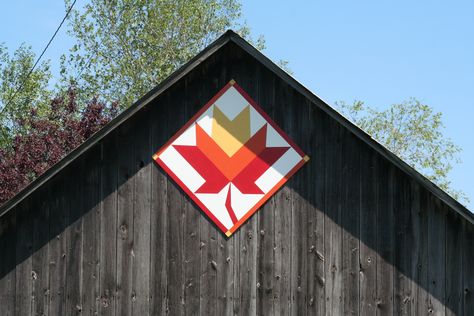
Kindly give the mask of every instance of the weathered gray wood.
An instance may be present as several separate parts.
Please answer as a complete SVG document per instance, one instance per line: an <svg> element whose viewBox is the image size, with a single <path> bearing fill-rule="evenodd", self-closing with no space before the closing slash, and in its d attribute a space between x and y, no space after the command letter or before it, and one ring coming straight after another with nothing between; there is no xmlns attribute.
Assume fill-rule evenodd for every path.
<svg viewBox="0 0 474 316"><path fill-rule="evenodd" d="M167 248L168 212L170 208L167 191L168 185L168 180L166 174L155 164L151 169L151 180L152 210L150 216L151 235L150 239L150 294L151 298L150 303L150 315L160 315L165 314L168 308L167 291L168 282L167 281ZM151 113L152 121L152 129L151 133L152 139L152 147L154 151L158 150L167 140L168 135L162 131L167 126L166 113L166 109L162 103L158 102L154 106Z"/></svg>
<svg viewBox="0 0 474 316"><path fill-rule="evenodd" d="M215 315L216 312L218 292L217 285L217 246L217 235L218 233L217 228L212 225L208 219L203 216L199 220L201 245L200 250L201 250L200 263L200 304L199 315Z"/></svg>
<svg viewBox="0 0 474 316"><path fill-rule="evenodd" d="M11 213L0 219L0 248L3 254L2 259L0 262L0 306L2 306L2 313L9 316L15 314L16 286L16 272L15 268L16 254L16 214Z"/></svg>
<svg viewBox="0 0 474 316"><path fill-rule="evenodd" d="M360 154L360 144L353 134L346 131L343 133L342 150L342 181L341 185L342 223L342 279L343 288L342 292L343 300L343 313L346 315L359 315L359 300L360 296L359 289L359 275L360 265L359 258L360 199L359 164Z"/></svg>
<svg viewBox="0 0 474 316"><path fill-rule="evenodd" d="M256 243L257 225L257 217L254 216L249 219L247 223L240 228L238 234L240 245L240 278L239 282L240 284L239 288L240 290L239 294L240 298L240 313L243 315L252 315L256 314L256 290L257 286L256 263L257 255L256 257L257 247Z"/></svg>
<svg viewBox="0 0 474 316"><path fill-rule="evenodd" d="M183 267L184 263L183 248L183 216L184 212L183 207L185 198L182 191L172 179L168 176L168 187L167 191L170 210L172 210L167 218L168 222L167 249L167 268L168 286L167 290L168 296L168 307L170 315L182 315L184 312L183 296L184 290L184 274ZM167 113L166 117L167 123L167 139L171 138L185 122L184 112L182 109L184 102L183 96L176 96L176 99L167 99Z"/></svg>
<svg viewBox="0 0 474 316"><path fill-rule="evenodd" d="M446 218L446 301L446 315L460 315L464 312L463 277L463 266L462 262L463 258L462 249L464 247L463 236L464 224L458 214L451 214L446 210L447 215Z"/></svg>
<svg viewBox="0 0 474 316"><path fill-rule="evenodd" d="M65 184L68 190L66 195L69 197L67 201L69 204L69 225L66 229L66 238L67 242L66 253L66 274L67 278L66 285L66 314L71 315L76 315L82 313L82 295L83 291L82 278L82 231L83 227L82 208L83 205L81 197L84 189L83 180L83 173L85 169L85 164L83 160L75 163L71 166L76 171L68 174L69 178Z"/></svg>
<svg viewBox="0 0 474 316"><path fill-rule="evenodd" d="M327 131L326 158L325 166L326 170L325 181L325 188L326 214L324 227L325 233L325 265L326 285L325 289L326 299L326 305L325 307L326 315L339 314L343 314L342 295L342 235L341 200L342 166L341 157L342 153L341 140L342 133L341 128L336 122L327 120L322 123Z"/></svg>
<svg viewBox="0 0 474 316"><path fill-rule="evenodd" d="M115 315L116 305L116 293L117 289L116 285L117 273L117 233L118 229L117 220L117 204L118 166L118 159L114 159L119 155L119 146L116 132L102 144L102 151L101 155L102 159L101 175L101 197L100 238L100 269L99 274L100 298L99 313L103 315Z"/></svg>
<svg viewBox="0 0 474 316"><path fill-rule="evenodd" d="M47 241L49 237L49 206L50 192L45 192L45 188L38 190L39 197L37 194L33 194L34 200L33 200L38 207L35 211L35 215L33 218L33 239L32 248L34 252L32 255L32 269L31 273L32 277L32 315L47 315L49 312L49 300L50 296L49 281L49 266L48 262L49 252L49 245Z"/></svg>
<svg viewBox="0 0 474 316"><path fill-rule="evenodd" d="M31 301L32 277L32 257L30 256L30 252L33 246L32 234L33 212L30 211L31 207L34 207L33 198L20 203L17 216L16 243L16 287L15 294L16 298L15 303L15 315L31 315Z"/></svg>
<svg viewBox="0 0 474 316"><path fill-rule="evenodd" d="M218 295L216 310L216 315L233 315L234 283L233 284L234 268L234 263L235 259L234 252L234 239L229 239L224 235L219 233L217 236L217 251L216 268L217 272L216 279L217 284L216 284ZM197 209L192 211L197 212Z"/></svg>
<svg viewBox="0 0 474 316"><path fill-rule="evenodd" d="M307 196L303 195L304 188L308 183L307 178L308 174L299 173L294 175L292 179L289 180L287 185L293 188L292 208L291 211L292 217L291 252L292 259L291 262L291 290L292 294L291 301L291 313L297 315L306 314L307 304L308 306L307 295L307 259L309 251L307 236L308 222L307 216L309 210L306 206L307 200ZM304 137L304 130L307 126L306 120L302 121L299 115L305 105L304 99L295 97L290 89L288 96L287 103L294 99L301 107L288 107L286 120L289 124L285 124L284 129L291 138L295 139L305 147L308 147L307 143L308 139Z"/></svg>
<svg viewBox="0 0 474 316"><path fill-rule="evenodd" d="M414 309L412 288L411 287L411 278L414 278L414 271L411 270L412 255L411 250L416 249L416 243L413 243L413 220L410 208L410 204L412 199L410 195L410 184L407 178L397 171L394 177L394 196L393 207L394 213L393 222L395 234L394 235L394 259L395 263L394 274L394 313L398 315L412 315Z"/></svg>
<svg viewBox="0 0 474 316"><path fill-rule="evenodd" d="M258 242L257 269L257 314L263 314L265 313L274 314L273 297L274 286L273 281L273 268L274 258L273 247L274 243L273 236L273 220L274 200L272 197L257 214L259 227L257 236Z"/></svg>
<svg viewBox="0 0 474 316"><path fill-rule="evenodd" d="M136 315L148 315L149 311L149 304L150 286L149 282L150 274L150 223L151 201L151 168L156 166L152 165L151 157L153 153L151 146L150 124L151 124L149 109L145 109L136 119L141 123L136 126L134 141L134 163L137 171L134 176L135 180L133 198L133 230L132 281L132 313Z"/></svg>
<svg viewBox="0 0 474 316"><path fill-rule="evenodd" d="M67 199L67 189L62 183L61 179L54 181L51 190L51 203L49 207L49 227L51 240L49 242L49 287L50 294L49 311L51 315L61 315L65 314L66 298L66 284L67 280L66 269L66 259L67 235L65 229L68 225L69 217L69 202Z"/></svg>
<svg viewBox="0 0 474 316"><path fill-rule="evenodd" d="M412 213L414 217L413 225L415 234L413 243L415 246L413 252L415 252L412 257L412 266L414 266L416 270L416 277L412 279L413 283L412 285L415 297L416 310L415 315L429 314L428 301L429 292L428 291L429 286L428 273L428 224L429 210L427 209L428 201L428 195L426 190L422 189L419 184L412 182L413 201L412 208Z"/></svg>
<svg viewBox="0 0 474 316"><path fill-rule="evenodd" d="M83 288L82 299L82 313L90 315L97 314L99 310L100 294L99 281L100 275L99 271L100 257L100 229L101 225L100 220L100 193L101 187L100 168L101 146L99 145L90 150L92 151L86 155L82 184L83 182L83 188L81 198L83 224L82 237L82 284Z"/></svg>
<svg viewBox="0 0 474 316"><path fill-rule="evenodd" d="M428 302L428 311L434 315L445 315L446 285L446 215L440 201L435 199L430 193L428 203L428 211L430 215L428 218L428 288L429 295Z"/></svg>
<svg viewBox="0 0 474 316"><path fill-rule="evenodd" d="M291 272L291 263L292 265L291 255L292 213L292 203L293 191L289 185L286 185L275 194L274 201L274 214L273 212L275 250L274 251L274 265L273 270L274 278L274 313L277 315L287 315L290 313L292 277ZM285 111L275 109L280 108L284 108L288 101L287 91L284 86L279 83L273 82L275 92L273 109L268 113L273 115L274 121L278 124L282 124L285 120Z"/></svg>
<svg viewBox="0 0 474 316"><path fill-rule="evenodd" d="M394 169L385 161L380 158L378 162L378 173L379 183L378 197L377 228L377 251L378 255L377 260L377 295L376 304L378 308L378 314L383 315L393 315L393 281L394 269L393 264L394 256L393 233L394 235L393 215L393 203Z"/></svg>
<svg viewBox="0 0 474 316"><path fill-rule="evenodd" d="M464 314L468 316L470 312L474 310L474 269L472 269L472 264L474 261L474 227L470 225L466 224L464 235L463 258L463 278L464 284L463 289L464 293Z"/></svg>
<svg viewBox="0 0 474 316"><path fill-rule="evenodd" d="M275 219L274 208L275 201L272 197L257 213L259 227L257 236L258 244L257 267L257 314L275 314L273 301L274 295L274 276L272 272L274 263L274 217ZM253 97L257 103L271 115L275 115L275 110L274 88L272 78L264 76L257 84L255 95Z"/></svg>
<svg viewBox="0 0 474 316"><path fill-rule="evenodd" d="M378 198L377 200L379 186L378 171L378 158L367 148L361 148L360 157L360 218L359 241L360 252L359 254L360 270L359 277L360 299L360 315L376 315L377 311L377 261L378 257L376 243L377 239L378 223L377 215L378 205Z"/></svg>
<svg viewBox="0 0 474 316"><path fill-rule="evenodd" d="M275 194L275 217L274 222L275 228L274 232L275 236L275 258L273 275L275 275L274 296L275 294L274 310L276 315L288 315L290 312L290 290L289 292L291 281L291 239L289 238L291 230L291 207L292 201L291 203L292 192L290 188L285 186Z"/></svg>
<svg viewBox="0 0 474 316"><path fill-rule="evenodd" d="M233 272L232 278L233 290L233 315L240 315L241 304L240 299L241 295L240 288L240 273L241 269L240 262L241 251L240 242L240 237L241 231L239 230L234 234L233 239L233 250L231 260Z"/></svg>
<svg viewBox="0 0 474 316"><path fill-rule="evenodd" d="M121 149L117 158L119 163L118 177L117 202L117 275L116 314L120 315L132 313L132 275L133 237L134 233L133 228L133 209L134 177L136 169L133 158L134 127L129 125L123 127L119 132L120 145Z"/></svg>
<svg viewBox="0 0 474 316"><path fill-rule="evenodd" d="M200 251L201 245L199 220L203 215L201 210L192 203L185 202L183 206L183 213L184 217L183 222L184 277L184 305L186 315L196 315L200 307L200 267L201 262L200 257ZM201 108L200 100L195 95L195 97L184 100L185 105L184 115L187 117L191 116ZM195 85L186 79L184 90L188 93L196 90Z"/></svg>
<svg viewBox="0 0 474 316"><path fill-rule="evenodd" d="M324 265L324 213L325 209L324 202L324 191L325 171L324 164L325 158L322 149L325 139L323 136L324 132L321 122L324 114L310 103L306 103L306 109L308 117L307 126L304 126L302 134L298 140L298 144L306 138L305 147L301 147L310 158L304 167L306 170L304 177L306 178L304 186L308 189L304 195L305 190L301 191L302 196L306 199L306 205L308 220L308 226L307 237L308 235L307 282L308 291L307 300L307 314L324 315L325 311L325 293L324 288L325 284ZM316 136L309 138L304 137L308 133Z"/></svg>

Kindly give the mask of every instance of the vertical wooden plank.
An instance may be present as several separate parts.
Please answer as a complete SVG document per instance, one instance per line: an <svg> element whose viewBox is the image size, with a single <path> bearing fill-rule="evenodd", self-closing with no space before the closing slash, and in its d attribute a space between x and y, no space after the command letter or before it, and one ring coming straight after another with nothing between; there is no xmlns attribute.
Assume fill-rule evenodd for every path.
<svg viewBox="0 0 474 316"><path fill-rule="evenodd" d="M341 157L342 153L341 144L341 128L338 123L328 117L322 122L325 126L328 139L326 162L325 191L326 210L325 225L325 265L326 285L325 289L326 301L326 305L325 310L327 315L342 314L342 247L341 190L340 190L342 182L341 175Z"/></svg>
<svg viewBox="0 0 474 316"><path fill-rule="evenodd" d="M217 287L217 236L218 232L216 227L203 215L199 219L200 227L201 252L200 261L200 306L199 315L215 315L216 313L218 292Z"/></svg>
<svg viewBox="0 0 474 316"><path fill-rule="evenodd" d="M115 294L117 290L116 284L117 276L117 195L119 146L116 133L112 133L103 143L102 148L101 181L101 200L100 235L100 272L99 270L100 298L99 313L102 315L115 315L116 303L116 298Z"/></svg>
<svg viewBox="0 0 474 316"><path fill-rule="evenodd" d="M72 315L80 314L82 311L82 294L83 290L82 277L82 259L83 251L82 247L83 211L82 194L84 187L83 181L84 161L76 161L69 170L73 170L68 174L69 179L65 185L67 188L66 197L69 197L69 225L66 229L67 239L66 256L66 315Z"/></svg>
<svg viewBox="0 0 474 316"><path fill-rule="evenodd" d="M194 315L199 310L200 300L200 234L199 236L200 229L199 224L200 210L193 206L193 205L190 201L186 201L184 208L185 213L184 224L184 267L185 285L184 292L185 314L188 315ZM226 293L222 290L223 295Z"/></svg>
<svg viewBox="0 0 474 316"><path fill-rule="evenodd" d="M132 313L136 315L148 315L149 311L149 296L150 292L149 288L150 266L150 220L151 198L151 155L152 157L150 130L150 119L149 108L145 108L137 116L137 121L140 122L136 128L134 142L134 161L137 171L135 175L133 207L133 253L132 258L133 262L132 291Z"/></svg>
<svg viewBox="0 0 474 316"><path fill-rule="evenodd" d="M183 206L182 193L175 183L171 183L172 179L169 178L170 183L168 185L168 198L172 211L172 212L168 218L168 234L167 247L168 261L167 265L168 283L168 291L167 289L169 304L168 302L169 313L173 315L181 315L184 313L183 298L183 273L182 269L183 265L182 246L183 242L182 225L182 210Z"/></svg>
<svg viewBox="0 0 474 316"><path fill-rule="evenodd" d="M275 299L274 310L276 315L288 315L290 312L290 290L289 292L291 281L291 239L289 238L291 230L291 203L292 192L289 187L284 187L276 193L275 198L275 261L274 266L275 280Z"/></svg>
<svg viewBox="0 0 474 316"><path fill-rule="evenodd" d="M428 204L428 195L425 189L421 188L419 184L412 181L413 202L412 209L412 213L415 220L413 222L414 231L417 232L414 236L417 240L416 241L415 253L412 260L412 269L416 269L416 276L413 283L413 289L415 297L415 302L416 308L413 314L416 315L428 314L428 291L429 287L428 280L428 220L429 213Z"/></svg>
<svg viewBox="0 0 474 316"><path fill-rule="evenodd" d="M240 272L241 274L240 259L241 250L240 243L240 235L241 233L239 229L232 237L233 241L233 251L231 261L233 268L233 274L232 278L233 288L233 315L239 315L241 307L240 296Z"/></svg>
<svg viewBox="0 0 474 316"><path fill-rule="evenodd" d="M309 251L307 235L309 204L307 200L308 180L308 174L306 169L301 169L289 180L287 185L293 188L291 220L292 225L291 240L291 290L292 294L291 301L291 313L295 315L302 315L306 314L307 304L307 259ZM280 109L286 112L286 121L289 123L282 126L289 136L300 144L303 148L307 148L308 138L304 135L309 128L307 114L303 109L308 107L304 99L300 97L290 88L288 94L290 98L288 104Z"/></svg>
<svg viewBox="0 0 474 316"><path fill-rule="evenodd" d="M168 285L167 270L167 248L168 212L169 208L168 195L168 181L165 172L155 164L152 168L151 177L151 182L152 210L150 216L150 226L151 231L150 242L151 247L150 252L150 294L151 298L150 305L150 315L164 315L167 311L167 289ZM166 117L167 106L161 100L152 107L151 115L152 119L151 125L152 129L152 144L154 153L167 141L169 136L166 131L167 122Z"/></svg>
<svg viewBox="0 0 474 316"><path fill-rule="evenodd" d="M15 268L16 264L16 214L9 213L3 216L0 220L0 249L2 249L3 254L0 263L0 305L2 310L2 314L9 316L15 314L16 284L16 272Z"/></svg>
<svg viewBox="0 0 474 316"><path fill-rule="evenodd" d="M194 315L199 311L200 299L200 234L199 219L202 215L200 210L194 204L190 199L184 199L183 212L183 240L184 262L184 313L187 315ZM183 112L185 117L192 117L202 107L201 100L197 100L195 95L198 82L187 79L184 83L184 89L181 91L187 96L183 102Z"/></svg>
<svg viewBox="0 0 474 316"><path fill-rule="evenodd" d="M239 292L240 300L240 310L242 315L252 315L256 314L256 285L257 281L256 274L256 257L257 247L256 243L257 225L257 217L253 216L239 230L240 254L240 276L239 285L240 293Z"/></svg>
<svg viewBox="0 0 474 316"><path fill-rule="evenodd" d="M409 190L410 184L407 177L398 170L396 170L394 181L393 201L394 211L394 229L395 233L394 238L394 313L398 315L411 315L413 308L413 295L411 285L411 280L415 275L411 268L411 262L414 258L410 250L416 248L417 244L413 243L413 218L410 212L410 206L411 198Z"/></svg>
<svg viewBox="0 0 474 316"><path fill-rule="evenodd" d="M219 233L217 236L217 244L218 242L216 266L217 272L217 285L218 297L216 311L216 315L233 315L233 290L234 286L233 282L234 266L234 239L232 238L228 239L225 235Z"/></svg>
<svg viewBox="0 0 474 316"><path fill-rule="evenodd" d="M446 214L445 214L440 201L431 194L429 194L428 211L428 282L429 286L428 290L429 294L428 303L428 311L434 315L445 315L445 308L446 264Z"/></svg>
<svg viewBox="0 0 474 316"><path fill-rule="evenodd" d="M363 145L360 155L360 224L359 235L360 251L359 255L360 267L359 285L360 291L360 315L376 315L377 311L377 291L377 250L376 245L378 226L377 214L378 204L378 198L377 200L379 186L378 169L378 160L376 154L368 148Z"/></svg>
<svg viewBox="0 0 474 316"><path fill-rule="evenodd" d="M35 206L31 204L31 199L26 199L15 209L18 213L18 218L16 232L16 290L15 313L17 315L31 315L31 310L32 278L32 263L31 252L33 244L32 236L33 213L30 209Z"/></svg>
<svg viewBox="0 0 474 316"><path fill-rule="evenodd" d="M309 162L304 166L304 171L307 175L306 189L309 193L308 199L310 203L308 206L310 209L308 215L308 246L309 248L307 285L308 287L308 315L325 315L325 281L324 262L325 258L324 239L324 227L325 207L324 192L325 170L324 166L325 156L323 151L325 142L324 131L320 123L323 118L322 112L311 103L308 104L310 124L308 135L304 136L310 139L309 147L304 149L310 158Z"/></svg>
<svg viewBox="0 0 474 316"><path fill-rule="evenodd" d="M346 315L359 315L359 276L360 264L359 260L360 216L360 199L359 174L360 144L353 134L345 130L343 134L342 151L342 205L342 269L343 287L342 291L343 299L343 313Z"/></svg>
<svg viewBox="0 0 474 316"><path fill-rule="evenodd" d="M167 293L168 293L168 307L170 315L180 315L184 314L184 273L183 268L184 264L183 249L183 216L184 212L183 207L185 197L184 193L172 179L168 176L168 188L167 192L170 210L170 213L167 219L168 221L167 249L168 259L167 263L168 285ZM167 98L167 134L167 139L171 138L185 123L184 106L184 94L178 96L176 92Z"/></svg>
<svg viewBox="0 0 474 316"><path fill-rule="evenodd" d="M444 204L442 208L446 208L446 278L446 315L460 315L464 312L463 287L463 269L462 258L463 260L462 250L464 246L463 235L464 225L464 221Z"/></svg>
<svg viewBox="0 0 474 316"><path fill-rule="evenodd" d="M116 297L117 301L116 310L116 315L132 314L132 266L133 244L133 199L135 166L133 158L133 150L134 128L130 121L126 124L121 126L119 133L120 145L119 158L119 165L117 203L117 222L118 226L117 237L117 292Z"/></svg>
<svg viewBox="0 0 474 316"><path fill-rule="evenodd" d="M474 225L466 222L465 227L464 236L463 259L463 269L464 291L464 315L467 315L474 310L474 269L472 269L472 264L474 261Z"/></svg>
<svg viewBox="0 0 474 316"><path fill-rule="evenodd" d="M274 314L273 307L273 268L274 258L273 247L274 243L273 236L273 213L275 201L274 198L269 199L258 213L258 224L259 224L257 237L258 243L257 268L257 314L261 315L265 313Z"/></svg>
<svg viewBox="0 0 474 316"><path fill-rule="evenodd" d="M273 282L274 278L273 272L274 260L274 216L275 218L274 210L275 200L273 196L266 202L256 215L258 218L258 230L257 239L258 245L257 268L257 313L261 315L262 313L274 314L273 296L274 286ZM256 74L256 101L268 114L275 116L274 86L271 76L261 76L260 68L257 69Z"/></svg>
<svg viewBox="0 0 474 316"><path fill-rule="evenodd" d="M378 255L377 260L377 298L376 303L378 310L377 315L393 315L393 278L394 272L393 267L394 257L393 236L394 232L393 219L393 183L394 167L389 164L384 158L379 157L378 166L378 172L379 184L377 218L378 222L377 229L377 251Z"/></svg>
<svg viewBox="0 0 474 316"><path fill-rule="evenodd" d="M32 314L37 315L47 315L49 311L49 298L50 294L49 287L49 264L48 260L49 252L49 246L48 242L49 236L49 205L51 197L51 191L46 189L48 187L43 187L30 198L37 207L32 215L33 219L33 242L32 265L32 269L31 273L32 277Z"/></svg>
<svg viewBox="0 0 474 316"><path fill-rule="evenodd" d="M194 315L199 310L200 300L200 250L199 219L201 215L200 210L195 207L191 202L186 202L184 206L185 215L184 222L184 263L185 285L184 293L185 309L185 315Z"/></svg>
<svg viewBox="0 0 474 316"><path fill-rule="evenodd" d="M82 269L82 282L83 286L82 301L82 312L86 314L97 314L99 307L99 280L100 240L100 189L101 191L100 176L101 144L99 144L88 151L88 153L83 157L84 163L83 177L84 185L82 193L83 215L83 229L82 246L83 250Z"/></svg>
<svg viewBox="0 0 474 316"><path fill-rule="evenodd" d="M291 296L291 240L291 228L293 190L287 184L274 195L274 240L275 244L274 259L274 299L274 311L275 315L288 315L290 312ZM274 121L281 127L283 121L285 116L285 107L288 102L287 90L280 81L275 81L273 117Z"/></svg>
<svg viewBox="0 0 474 316"><path fill-rule="evenodd" d="M66 273L67 229L69 218L69 202L66 194L67 190L63 182L66 175L64 172L62 177L53 182L50 206L50 218L49 220L51 240L49 242L49 262L50 306L49 311L51 315L61 315L65 314L66 300L66 289L67 277Z"/></svg>

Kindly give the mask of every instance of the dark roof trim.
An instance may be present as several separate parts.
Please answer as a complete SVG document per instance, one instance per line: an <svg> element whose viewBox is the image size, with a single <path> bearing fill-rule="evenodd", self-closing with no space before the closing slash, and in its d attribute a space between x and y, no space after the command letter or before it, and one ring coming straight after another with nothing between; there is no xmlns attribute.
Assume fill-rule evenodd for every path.
<svg viewBox="0 0 474 316"><path fill-rule="evenodd" d="M2 216L28 196L35 190L59 172L65 167L145 106L215 52L231 40L297 91L307 98L372 148L418 182L426 189L441 200L469 222L474 225L474 214L461 204L390 151L362 130L293 78L233 31L229 30L161 83L113 120L111 122L34 181L0 208L0 217Z"/></svg>
<svg viewBox="0 0 474 316"><path fill-rule="evenodd" d="M28 185L13 197L0 207L0 218L33 192L63 169L110 133L166 90L200 64L216 51L229 42L232 31L229 30L181 67L169 76L154 88L138 100L130 107L125 110L100 130L71 152Z"/></svg>
<svg viewBox="0 0 474 316"><path fill-rule="evenodd" d="M296 90L318 106L329 115L376 151L395 165L408 175L416 180L425 188L445 203L469 222L474 225L474 214L444 191L413 168L358 127L329 105L319 97L305 87L295 79L288 74L260 52L236 34L232 32L231 39L275 74Z"/></svg>

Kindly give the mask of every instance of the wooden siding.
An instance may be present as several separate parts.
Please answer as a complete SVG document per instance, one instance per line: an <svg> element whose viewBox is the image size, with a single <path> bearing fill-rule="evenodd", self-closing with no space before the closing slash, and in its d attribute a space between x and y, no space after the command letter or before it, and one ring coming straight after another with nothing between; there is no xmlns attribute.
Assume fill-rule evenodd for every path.
<svg viewBox="0 0 474 316"><path fill-rule="evenodd" d="M474 313L474 274L468 265L474 261L474 228L469 223L407 175L376 152L314 104L298 93L231 41L150 104L120 126L0 219L0 315L72 315L77 314L134 315L233 315L305 315L425 315L470 315ZM246 223L229 240L205 217L179 188L150 158L163 144L230 79L235 79L312 159Z"/></svg>

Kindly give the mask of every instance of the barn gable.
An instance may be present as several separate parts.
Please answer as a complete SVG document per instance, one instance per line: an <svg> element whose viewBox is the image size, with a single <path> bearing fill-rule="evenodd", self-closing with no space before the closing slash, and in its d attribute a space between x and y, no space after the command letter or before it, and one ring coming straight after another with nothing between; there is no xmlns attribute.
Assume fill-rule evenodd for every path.
<svg viewBox="0 0 474 316"><path fill-rule="evenodd" d="M474 276L467 264L474 259L473 216L468 210L348 121L234 33L229 31L127 110L0 209L0 249L6 259L0 262L0 305L6 314L29 314L33 311L53 314L90 313L159 314L163 313L240 314L325 312L330 314L421 313L433 312L462 314L474 310ZM230 239L221 234L169 177L151 159L152 155L230 79L235 79L312 159Z"/></svg>

